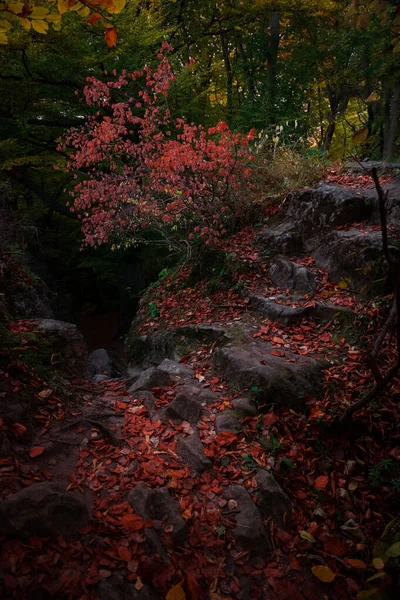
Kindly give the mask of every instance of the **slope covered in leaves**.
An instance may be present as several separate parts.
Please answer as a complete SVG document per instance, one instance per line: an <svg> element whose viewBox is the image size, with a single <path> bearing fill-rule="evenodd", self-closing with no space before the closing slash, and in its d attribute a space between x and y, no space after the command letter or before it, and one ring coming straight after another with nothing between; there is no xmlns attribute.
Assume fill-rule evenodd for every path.
<svg viewBox="0 0 400 600"><path fill-rule="evenodd" d="M332 284L310 257L301 261L316 275L318 286L314 296L302 301L312 303L325 298L337 306L353 308L357 316L354 323L336 321L317 325L312 320L285 326L255 316L248 306L247 291L277 293L268 280L268 256L254 243L255 232L248 228L229 241L230 270L216 272L214 278L188 285L186 268L161 280L142 307L140 332L151 333L189 323L246 323L255 326L254 337L270 342L276 355L318 356L328 361L324 373L324 392L321 401L306 395L296 407L267 406L259 416L242 418L242 433L215 432L215 419L236 397L228 382L213 371L212 360L217 342L205 340L184 356L182 362L194 368L194 381L218 394L218 401L209 404L198 425L206 456L212 461L213 469L196 476L177 454L176 437L194 432L189 422L179 424L152 419L141 398L127 392L124 380L81 386L70 384L71 397L62 398L31 374L31 391L36 400L35 427L27 440L23 429L2 427L19 453L1 458L2 497L36 481L69 481L68 488L92 496L92 521L72 539L2 539L1 559L4 572L0 585L3 598L51 597L86 600L98 598L98 584L119 572L139 591L147 584L166 600L265 598L296 600L396 597L398 553L393 531L384 529L397 515L400 483L398 379L383 397L358 414L352 430L338 439L328 427L347 402L351 401L372 381L365 359L382 312L378 302L356 299L345 286ZM223 497L224 488L233 483L242 484L259 503L255 473L259 466L271 471L293 502L293 519L280 530L271 519L266 523L273 549L264 562L237 548L233 533L237 505ZM143 521L126 501L129 490L140 481L152 487L165 486L177 501L190 530L184 544L173 546L170 526L164 521ZM111 428L119 445L97 427L81 424L77 431L85 442L78 444L73 462L69 451L56 450L50 441L60 430L65 431L87 408L98 414L113 412ZM1 374L8 393L18 395L26 384L20 374L4 369ZM165 548L164 560L146 551L146 532L156 529ZM153 389L158 409L168 404L176 394L175 382L164 388ZM391 361L391 346L384 349L385 360ZM20 323L11 326L16 332L29 325ZM249 390L257 404L257 389Z"/></svg>

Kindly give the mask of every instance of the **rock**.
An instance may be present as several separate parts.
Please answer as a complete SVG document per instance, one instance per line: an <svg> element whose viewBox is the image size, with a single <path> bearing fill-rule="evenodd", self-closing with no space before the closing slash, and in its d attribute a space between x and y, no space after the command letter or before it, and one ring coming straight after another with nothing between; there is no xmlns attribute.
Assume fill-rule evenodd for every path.
<svg viewBox="0 0 400 600"><path fill-rule="evenodd" d="M257 386L259 400L268 403L280 403L287 405L298 403L300 398L306 394L318 397L322 391L322 369L326 367L326 363L306 356L295 355L286 350L283 357L272 355L273 347L266 343L258 340L237 346L229 345L219 349L215 352L214 359L215 365L237 389L243 389Z"/></svg>
<svg viewBox="0 0 400 600"><path fill-rule="evenodd" d="M186 383L182 386L178 385L176 388L176 395L184 397L188 399L195 399L201 404L212 404L218 399L218 395L214 392L213 392L208 388L204 388L199 384L195 382Z"/></svg>
<svg viewBox="0 0 400 600"><path fill-rule="evenodd" d="M188 365L179 363L166 358L158 366L158 368L176 378L189 378L193 376L193 368Z"/></svg>
<svg viewBox="0 0 400 600"><path fill-rule="evenodd" d="M169 374L155 367L150 367L143 372L136 381L128 390L129 393L133 393L144 390L149 391L153 388L158 387L165 387L171 383L171 379Z"/></svg>
<svg viewBox="0 0 400 600"><path fill-rule="evenodd" d="M311 293L315 291L316 287L315 279L312 273L304 266L281 257L277 257L272 262L269 271L270 277L274 285L282 289L289 289L296 292L307 293Z"/></svg>
<svg viewBox="0 0 400 600"><path fill-rule="evenodd" d="M151 519L154 520L162 520L166 517L167 524L173 527L172 538L174 543L180 545L185 541L188 531L188 527L186 522L181 516L179 510L179 504L169 493L168 488L156 488L152 489L143 483L138 483L129 494L128 501L135 513L140 515L145 520Z"/></svg>
<svg viewBox="0 0 400 600"><path fill-rule="evenodd" d="M129 366L127 369L126 374L127 376L125 380L125 386L127 389L131 387L139 378L143 372L143 369L137 368L138 367Z"/></svg>
<svg viewBox="0 0 400 600"><path fill-rule="evenodd" d="M326 233L340 226L353 223L365 222L373 216L374 203L366 192L323 182L321 182L314 187L293 192L287 196L283 209L281 222L260 232L258 239L260 243L269 249L287 255L297 255L305 251L313 251L323 243Z"/></svg>
<svg viewBox="0 0 400 600"><path fill-rule="evenodd" d="M195 424L199 421L202 411L201 403L194 397L188 397L184 394L177 394L174 400L166 407L165 413L168 417L182 421L187 421L192 424Z"/></svg>
<svg viewBox="0 0 400 600"><path fill-rule="evenodd" d="M35 535L43 537L52 537L63 536L74 533L89 522L90 516L88 507L80 496L65 491L61 486L47 482L34 484L5 499L0 505L0 530L7 534L28 537Z"/></svg>
<svg viewBox="0 0 400 600"><path fill-rule="evenodd" d="M89 355L88 360L88 365L89 379L92 380L94 376L98 374L107 376L109 379L113 373L113 367L111 359L106 350L101 348L94 351Z"/></svg>
<svg viewBox="0 0 400 600"><path fill-rule="evenodd" d="M293 222L285 221L277 225L265 228L258 234L257 239L261 245L271 251L280 253L291 256L301 254L304 250L302 237L297 228L297 224Z"/></svg>
<svg viewBox="0 0 400 600"><path fill-rule="evenodd" d="M221 325L213 324L205 324L202 323L198 324L191 324L179 326L175 329L175 335L183 335L187 337L194 338L205 338L213 340L229 339L228 328Z"/></svg>
<svg viewBox="0 0 400 600"><path fill-rule="evenodd" d="M27 410L27 406L20 403L5 403L0 403L0 416L4 420L5 424L10 425L14 423L22 423L26 414Z"/></svg>
<svg viewBox="0 0 400 600"><path fill-rule="evenodd" d="M217 434L223 431L230 431L234 433L238 433L241 431L241 427L240 423L238 419L232 415L228 414L219 414L216 418L215 423L215 427Z"/></svg>
<svg viewBox="0 0 400 600"><path fill-rule="evenodd" d="M96 587L96 593L99 600L157 600L158 597L154 591L149 586L143 585L138 591L135 586L124 579L122 575L118 574L114 574L110 577L101 580Z"/></svg>
<svg viewBox="0 0 400 600"><path fill-rule="evenodd" d="M260 514L258 509L251 497L243 486L235 484L229 486L224 493L225 500L234 500L237 504L237 512L235 513L236 525L233 530L233 534L235 538L244 548L257 551L261 554L271 551L271 546L266 534Z"/></svg>
<svg viewBox="0 0 400 600"><path fill-rule="evenodd" d="M379 175L380 174L391 173L395 170L400 169L400 163L393 162L379 161L365 160L367 161L353 162L349 162L344 165L344 168L349 171L358 172L364 174L368 171L369 172L372 168L376 168Z"/></svg>
<svg viewBox="0 0 400 600"><path fill-rule="evenodd" d="M298 230L302 233L303 240L318 233L331 230L339 226L352 223L367 221L371 215L373 207L366 200L363 191L353 189L334 184L328 184L322 181L312 188L303 189L290 193L285 200L285 220L296 223Z"/></svg>
<svg viewBox="0 0 400 600"><path fill-rule="evenodd" d="M41 279L36 276L35 278L30 278L29 284L25 282L22 277L17 279L14 283L9 293L5 289L9 310L15 319L34 319L38 318L45 319L52 319L54 315L50 303L48 286Z"/></svg>
<svg viewBox="0 0 400 600"><path fill-rule="evenodd" d="M255 477L257 484L257 488L259 500L258 504L265 518L273 517L272 518L281 529L291 518L292 505L289 498L278 483L275 480L271 473L265 470L259 470ZM285 520L285 514L286 516L286 523Z"/></svg>
<svg viewBox="0 0 400 600"><path fill-rule="evenodd" d="M145 367L153 366L160 363L166 358L179 362L180 358L180 354L178 351L174 342L174 335L170 331L151 335L137 335L134 329L137 324L133 321L126 346L127 356L130 362Z"/></svg>
<svg viewBox="0 0 400 600"><path fill-rule="evenodd" d="M286 325L298 322L306 318L312 318L319 321L329 321L343 314L352 314L352 310L347 307L338 306L328 302L313 301L311 305L307 306L303 306L297 298L289 298L280 295L268 298L255 294L249 294L250 305L254 307L259 313L271 320ZM289 301L296 304L301 304L298 306L290 306L285 303L281 304L277 300Z"/></svg>
<svg viewBox="0 0 400 600"><path fill-rule="evenodd" d="M110 379L107 375L97 374L96 375L95 374L91 380L91 383L96 384L96 383L100 383L106 381Z"/></svg>
<svg viewBox="0 0 400 600"><path fill-rule="evenodd" d="M8 437L6 433L7 432L0 431L0 457L5 457L10 456L11 452L11 445Z"/></svg>
<svg viewBox="0 0 400 600"><path fill-rule="evenodd" d="M137 399L142 399L143 401L143 405L148 409L151 419L156 413L156 401L154 396L151 392L145 391L141 391L135 395Z"/></svg>
<svg viewBox="0 0 400 600"><path fill-rule="evenodd" d="M256 416L259 412L256 407L254 403L248 398L244 397L233 399L231 403L234 410L240 411L246 416Z"/></svg>
<svg viewBox="0 0 400 600"><path fill-rule="evenodd" d="M211 469L212 463L209 458L205 456L202 442L201 441L197 432L196 432L186 437L178 437L176 445L176 451L191 468L201 474L204 470Z"/></svg>
<svg viewBox="0 0 400 600"><path fill-rule="evenodd" d="M275 301L275 297L271 298L267 298L258 294L249 294L249 300L250 306L254 307L258 312L268 319L287 325L298 322L308 317L310 312L309 307L296 307L288 306L285 304L280 304Z"/></svg>
<svg viewBox="0 0 400 600"><path fill-rule="evenodd" d="M38 328L39 332L44 339L50 346L52 353L60 357L60 359L65 365L65 370L70 370L71 374L80 379L87 378L87 362L88 358L87 351L87 347L81 334L75 324L50 319L38 320Z"/></svg>
<svg viewBox="0 0 400 600"><path fill-rule="evenodd" d="M352 289L361 290L366 284L369 288L373 280L381 279L387 272L387 265L383 257L381 233L377 231L366 231L355 229L345 231L339 230L331 233L325 238L325 243L316 250L313 255L318 266L326 270L331 280L338 282L348 279ZM396 247L390 246L391 251L398 257L400 252Z"/></svg>

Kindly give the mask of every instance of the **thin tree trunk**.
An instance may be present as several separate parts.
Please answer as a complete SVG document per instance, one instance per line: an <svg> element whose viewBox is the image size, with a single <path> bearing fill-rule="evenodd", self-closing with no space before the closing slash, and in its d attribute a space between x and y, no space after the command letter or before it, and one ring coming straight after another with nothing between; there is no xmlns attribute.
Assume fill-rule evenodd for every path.
<svg viewBox="0 0 400 600"><path fill-rule="evenodd" d="M270 32L268 38L268 53L267 57L268 61L267 72L267 122L276 124L276 111L277 89L278 58L280 38L280 11L274 11L271 16L270 21Z"/></svg>
<svg viewBox="0 0 400 600"><path fill-rule="evenodd" d="M228 41L226 35L221 34L221 42L223 58L225 69L227 81L226 94L227 92L227 121L230 127L232 123L233 101L233 75L232 66L229 54L229 48Z"/></svg>
<svg viewBox="0 0 400 600"><path fill-rule="evenodd" d="M386 161L392 158L398 131L398 126L400 114L400 82L391 94L390 100L389 97L386 104L385 117L384 142L383 157Z"/></svg>

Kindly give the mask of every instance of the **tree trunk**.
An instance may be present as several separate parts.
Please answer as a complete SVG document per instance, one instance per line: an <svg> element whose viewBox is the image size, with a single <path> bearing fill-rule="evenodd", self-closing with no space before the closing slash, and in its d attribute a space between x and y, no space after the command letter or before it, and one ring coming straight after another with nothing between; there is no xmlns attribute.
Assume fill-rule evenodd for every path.
<svg viewBox="0 0 400 600"><path fill-rule="evenodd" d="M276 124L276 116L277 84L278 62L278 57L280 38L280 11L274 11L271 16L270 21L270 32L268 38L267 61L268 59L267 74L267 122L271 124Z"/></svg>
<svg viewBox="0 0 400 600"><path fill-rule="evenodd" d="M383 156L384 160L389 160L392 158L398 131L398 126L400 114L400 82L393 92L392 91L386 101L385 112L384 141Z"/></svg>
<svg viewBox="0 0 400 600"><path fill-rule="evenodd" d="M230 127L232 124L233 100L233 77L232 66L229 54L229 46L227 38L225 34L221 34L221 40L223 59L226 73L227 83L226 91L227 97L227 122Z"/></svg>

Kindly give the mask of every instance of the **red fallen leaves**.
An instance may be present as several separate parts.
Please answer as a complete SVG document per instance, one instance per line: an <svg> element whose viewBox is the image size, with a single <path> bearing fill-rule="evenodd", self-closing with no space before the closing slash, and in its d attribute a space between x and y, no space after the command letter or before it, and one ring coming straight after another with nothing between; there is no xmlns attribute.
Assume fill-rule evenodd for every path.
<svg viewBox="0 0 400 600"><path fill-rule="evenodd" d="M348 549L345 545L339 538L331 536L326 536L323 541L324 549L330 554L338 557L342 557L348 554Z"/></svg>
<svg viewBox="0 0 400 600"><path fill-rule="evenodd" d="M319 476L314 482L314 488L317 489L324 489L327 487L329 480L328 476Z"/></svg>
<svg viewBox="0 0 400 600"><path fill-rule="evenodd" d="M216 443L220 446L228 446L232 444L237 438L237 435L229 431L224 431L217 435L215 439Z"/></svg>
<svg viewBox="0 0 400 600"><path fill-rule="evenodd" d="M142 529L143 529L144 525L143 521L139 515L133 514L128 514L122 517L121 518L121 522L124 527L129 531L138 531Z"/></svg>
<svg viewBox="0 0 400 600"><path fill-rule="evenodd" d="M41 446L34 446L36 447L32 447L29 453L30 458L34 458L42 454L45 450L45 448Z"/></svg>
<svg viewBox="0 0 400 600"><path fill-rule="evenodd" d="M119 546L117 549L117 552L121 559L127 562L130 562L132 559L132 552L127 547L123 546Z"/></svg>

